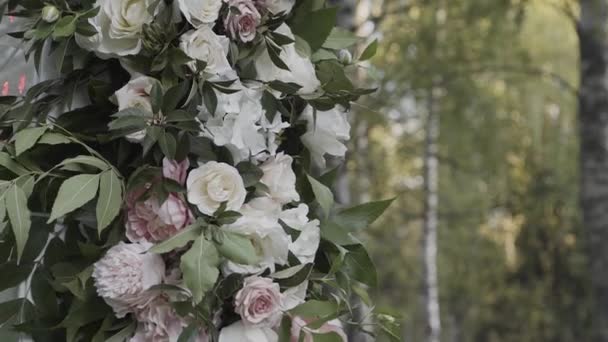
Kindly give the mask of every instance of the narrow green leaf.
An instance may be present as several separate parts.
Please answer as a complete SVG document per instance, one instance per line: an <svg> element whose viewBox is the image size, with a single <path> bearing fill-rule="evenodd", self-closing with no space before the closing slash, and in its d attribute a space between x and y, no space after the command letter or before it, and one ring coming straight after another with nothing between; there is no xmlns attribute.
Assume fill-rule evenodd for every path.
<svg viewBox="0 0 608 342"><path fill-rule="evenodd" d="M88 174L82 174L70 178L63 182L63 183L59 189L57 196L53 205L50 217L47 222L49 223L81 207L94 198L98 190L100 177L98 174L94 175Z"/></svg>
<svg viewBox="0 0 608 342"><path fill-rule="evenodd" d="M16 241L18 257L20 259L29 235L31 224L30 212L27 205L27 198L23 190L18 185L14 185L7 191L5 201L6 207Z"/></svg>
<svg viewBox="0 0 608 342"><path fill-rule="evenodd" d="M206 108L210 114L214 115L217 108L218 99L214 89L213 88L210 84L209 82L204 82L202 90L203 94L204 102Z"/></svg>
<svg viewBox="0 0 608 342"><path fill-rule="evenodd" d="M0 292L14 287L20 284L27 279L33 268L33 264L29 264L25 263L18 264L14 260L0 265L0 274L2 274L2 277L0 277Z"/></svg>
<svg viewBox="0 0 608 342"><path fill-rule="evenodd" d="M76 157L63 160L59 165L78 164L83 164L91 166L103 171L108 169L111 167L107 163L100 159L92 156L81 155Z"/></svg>
<svg viewBox="0 0 608 342"><path fill-rule="evenodd" d="M334 27L324 43L323 44L323 48L336 50L343 49L349 47L353 45L357 42L359 38L354 34L350 31L339 27Z"/></svg>
<svg viewBox="0 0 608 342"><path fill-rule="evenodd" d="M378 43L377 39L376 39L366 47L366 48L361 55L359 59L359 61L363 61L367 60L371 58L375 55L377 51Z"/></svg>
<svg viewBox="0 0 608 342"><path fill-rule="evenodd" d="M106 340L105 342L123 342L128 340L132 335L135 331L136 327L135 321L131 323L124 328Z"/></svg>
<svg viewBox="0 0 608 342"><path fill-rule="evenodd" d="M217 243L216 245L217 249L221 255L234 262L240 264L245 264L250 265L258 262L259 258L253 245L250 239L245 236L229 232L224 232L224 237L222 243Z"/></svg>
<svg viewBox="0 0 608 342"><path fill-rule="evenodd" d="M17 156L34 146L40 137L44 134L47 129L46 127L32 127L20 131L16 133L14 137L15 145L15 152Z"/></svg>
<svg viewBox="0 0 608 342"><path fill-rule="evenodd" d="M69 138L62 134L51 132L47 132L39 139L38 143L41 144L53 145L62 144L69 144L73 142Z"/></svg>
<svg viewBox="0 0 608 342"><path fill-rule="evenodd" d="M204 236L200 236L194 243L190 250L181 257L181 262L180 267L183 273L183 277L186 285L191 292L195 303L200 303L204 297L205 293L212 289L219 275L218 267L220 263L220 258L217 250L214 244L206 239Z"/></svg>
<svg viewBox="0 0 608 342"><path fill-rule="evenodd" d="M201 236L203 229L199 223L195 223L185 228L178 233L174 235L168 239L152 247L148 252L152 253L160 254L169 252L177 248L180 248L184 246L189 242Z"/></svg>
<svg viewBox="0 0 608 342"><path fill-rule="evenodd" d="M345 256L344 263L342 270L351 278L367 285L373 288L377 287L377 275L376 268L368 253L363 245L354 245L346 247L349 251Z"/></svg>
<svg viewBox="0 0 608 342"><path fill-rule="evenodd" d="M329 188L318 181L309 175L306 175L312 187L313 192L317 201L323 210L327 218L334 204L334 198L333 194Z"/></svg>
<svg viewBox="0 0 608 342"><path fill-rule="evenodd" d="M100 178L99 198L97 202L96 211L98 233L100 234L104 229L110 225L110 224L119 213L122 203L122 185L120 180L113 170L108 170L101 173Z"/></svg>
<svg viewBox="0 0 608 342"><path fill-rule="evenodd" d="M394 199L366 203L339 211L332 219L336 223L349 231L354 231L364 229L374 222L377 218L381 216L394 200Z"/></svg>
<svg viewBox="0 0 608 342"><path fill-rule="evenodd" d="M3 152L0 152L0 166L2 166L9 170L17 175L23 175L29 172L28 171L27 169L26 169L21 165L13 160L11 156L7 153Z"/></svg>

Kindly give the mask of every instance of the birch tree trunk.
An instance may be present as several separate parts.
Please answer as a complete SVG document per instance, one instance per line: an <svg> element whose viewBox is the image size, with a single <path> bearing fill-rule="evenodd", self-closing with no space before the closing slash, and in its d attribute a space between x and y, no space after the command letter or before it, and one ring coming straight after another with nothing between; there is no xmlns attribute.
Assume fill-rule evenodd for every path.
<svg viewBox="0 0 608 342"><path fill-rule="evenodd" d="M586 232L589 263L593 296L592 304L593 330L593 341L608 341L608 76L608 36L607 32L608 18L608 0L580 0L581 14L578 29L580 48L580 56L581 84L579 94L580 163L581 188L580 193L583 221Z"/></svg>
<svg viewBox="0 0 608 342"><path fill-rule="evenodd" d="M437 256L438 199L438 145L440 118L434 107L433 89L430 89L427 99L427 120L425 132L424 161L424 213L422 239L423 263L423 297L427 338L427 342L440 342L441 326L438 287Z"/></svg>

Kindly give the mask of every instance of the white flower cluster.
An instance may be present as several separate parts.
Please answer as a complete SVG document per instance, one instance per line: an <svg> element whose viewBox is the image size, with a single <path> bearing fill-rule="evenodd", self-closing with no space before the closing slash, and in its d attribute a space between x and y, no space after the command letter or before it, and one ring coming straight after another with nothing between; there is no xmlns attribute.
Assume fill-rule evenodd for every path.
<svg viewBox="0 0 608 342"><path fill-rule="evenodd" d="M127 236L132 243L122 243L110 249L102 259L96 263L93 275L98 292L114 310L119 318L131 313L139 322L137 332L132 341L176 341L184 327L188 326L188 318L178 317L166 298L150 288L165 283L182 285L180 271L163 257L146 252L151 244L165 240L178 233L194 220L194 210L211 217L223 204L227 210L240 212L241 216L233 222L220 227L223 231L247 236L259 257L255 264L239 264L229 260L222 261L221 270L224 277L237 272L245 277L243 288L235 295L234 310L242 319L220 330L219 342L276 342L279 338L275 331L284 312L305 301L307 282L282 292L272 278L260 276L265 272L273 273L277 267L289 267L290 254L303 264L313 263L320 241L319 221L308 219L309 209L296 190L296 176L293 170L293 158L279 150L282 134L291 124L283 120L280 111L269 119L262 104L265 82L277 81L299 84L298 95L314 94L321 86L309 57L300 55L293 43L281 46L280 58L290 70L277 67L266 50L255 52L252 65L256 75L256 80L241 81L228 59L230 40L246 43L254 39L263 13L288 13L294 5L295 0L178 0L173 2L175 11L193 27L179 37L179 48L194 61L187 67L211 81L233 81L230 88L238 91L228 94L218 92L215 112L209 112L206 105L200 104L197 118L201 126L201 136L229 150L235 163L248 160L264 172L260 182L266 187L265 195L248 200L243 178L233 165L215 161L201 162L191 170L189 162L163 161L163 176L186 186L186 195L171 194L161 203L154 197L139 201L141 191L132 193L127 201ZM104 58L120 58L140 53L144 45L144 30L165 9L163 0L97 0L100 11L90 22L99 33L91 37L77 36L78 44ZM300 138L316 164L323 167L326 155L344 156L350 128L345 112L339 108L316 114L310 106L304 109L301 119L306 121L306 131ZM151 92L156 79L133 73L131 81L114 94L119 110L135 107L152 112ZM329 322L317 331L307 331L305 318L295 317L293 329L296 338L304 328L305 341L312 340L312 333L333 331L344 337L339 321ZM225 2L229 14L223 21L227 37L213 31ZM291 29L284 23L274 30L282 36L295 39ZM135 143L143 143L145 130L129 134L126 139ZM206 333L201 330L196 341L208 341ZM284 225L297 233L288 234Z"/></svg>

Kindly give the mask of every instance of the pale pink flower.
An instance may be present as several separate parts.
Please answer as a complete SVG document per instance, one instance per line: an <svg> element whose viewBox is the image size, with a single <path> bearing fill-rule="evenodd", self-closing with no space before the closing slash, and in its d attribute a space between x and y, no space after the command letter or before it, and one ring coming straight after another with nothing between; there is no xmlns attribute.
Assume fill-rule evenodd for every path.
<svg viewBox="0 0 608 342"><path fill-rule="evenodd" d="M151 287L162 283L165 272L165 265L161 256L145 252L152 246L148 244L128 244L122 242L108 250L104 257L95 263L92 275L98 293L113 309L117 317L123 317L128 313L136 311L146 306L157 295L146 291Z"/></svg>
<svg viewBox="0 0 608 342"><path fill-rule="evenodd" d="M313 342L314 338L313 334L322 334L335 333L341 338L343 342L347 342L348 339L343 329L342 325L340 321L336 319L324 323L321 327L317 329L313 329L305 326L313 321L307 320L299 316L295 316L292 320L291 331L291 342L296 342L300 341L300 335L303 331L304 337L303 342Z"/></svg>
<svg viewBox="0 0 608 342"><path fill-rule="evenodd" d="M135 335L131 338L130 342L176 342L185 327L189 325L188 320L178 315L173 308L167 299L158 296L154 301L150 302L144 309L136 313L135 317L138 322L138 326ZM207 334L201 330L194 341L199 342L207 342L208 338Z"/></svg>
<svg viewBox="0 0 608 342"><path fill-rule="evenodd" d="M233 39L239 38L243 42L250 42L255 38L258 27L261 21L261 15L253 0L227 0L229 6L237 10L231 10L224 22L226 31L228 31Z"/></svg>
<svg viewBox="0 0 608 342"><path fill-rule="evenodd" d="M138 196L134 195L129 195L127 199L127 215L126 234L130 241L135 242L145 241L150 242L157 242L165 240L174 235L187 226L193 221L193 217L186 203L178 195L171 193L161 205L159 205L157 198L152 196L143 201L137 201Z"/></svg>
<svg viewBox="0 0 608 342"><path fill-rule="evenodd" d="M271 327L276 326L280 321L282 314L281 310L282 306L283 295L281 294L279 284L273 282L272 279L255 276L252 276L245 279L242 289L235 295L235 311L239 314L246 325L253 325Z"/></svg>
<svg viewBox="0 0 608 342"><path fill-rule="evenodd" d="M187 175L187 171L190 165L189 161L186 157L183 161L179 162L165 158L164 158L162 162L163 166L162 171L164 177L170 179L174 180L180 184L184 185Z"/></svg>

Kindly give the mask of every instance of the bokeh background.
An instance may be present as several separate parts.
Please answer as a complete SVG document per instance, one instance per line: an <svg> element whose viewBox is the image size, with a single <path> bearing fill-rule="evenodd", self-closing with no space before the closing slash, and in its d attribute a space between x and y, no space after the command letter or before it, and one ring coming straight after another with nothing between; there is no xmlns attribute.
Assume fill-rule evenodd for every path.
<svg viewBox="0 0 608 342"><path fill-rule="evenodd" d="M578 129L576 124L578 77L578 39L576 33L577 3L570 0L335 0L342 8L339 24L365 38L353 53L355 57L372 41L378 39L378 55L360 67L350 68L352 78L380 90L353 107L351 118L352 134L347 162L335 190L345 205L396 197L389 211L362 237L369 246L379 272L380 288L372 292L380 311L397 315L402 324L397 333L403 341L427 341L427 315L425 295L430 290L425 271L431 261L437 268L437 284L442 342L556 342L589 341L590 293L578 199ZM0 92L16 94L36 80L32 70L15 63L0 70ZM0 55L7 56L13 51L9 40L2 40ZM436 261L423 252L432 250L436 241ZM353 341L371 340L354 333ZM437 217L436 237L432 228L433 217ZM1 28L4 33L9 22L5 19Z"/></svg>

